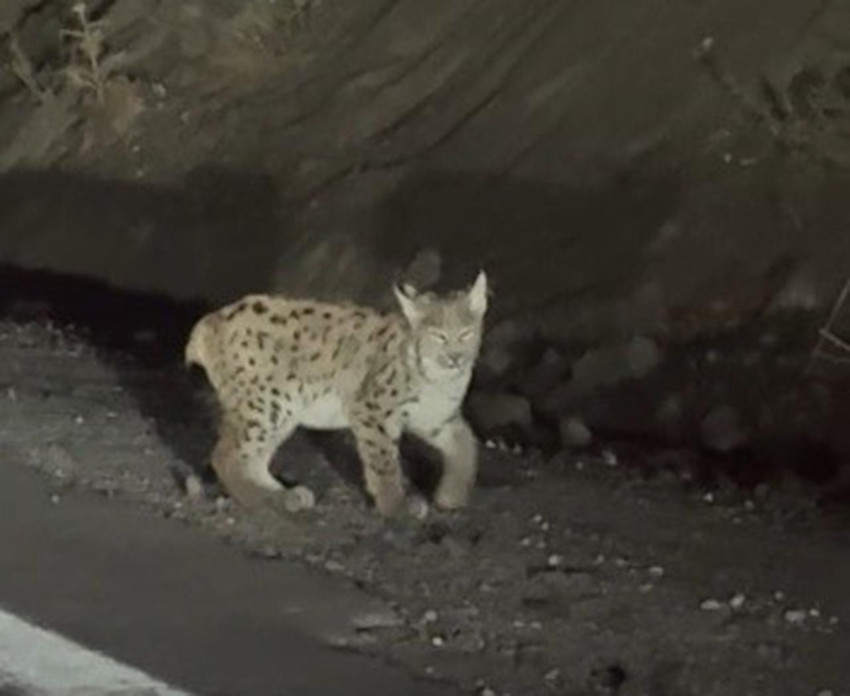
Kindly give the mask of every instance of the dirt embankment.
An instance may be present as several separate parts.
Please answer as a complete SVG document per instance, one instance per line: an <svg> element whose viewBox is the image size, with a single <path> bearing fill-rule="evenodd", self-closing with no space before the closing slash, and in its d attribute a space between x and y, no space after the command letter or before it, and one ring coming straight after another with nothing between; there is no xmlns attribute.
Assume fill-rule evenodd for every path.
<svg viewBox="0 0 850 696"><path fill-rule="evenodd" d="M416 0L291 0L227 3L210 0L118 0L77 5L20 0L5 3L0 20L7 68L0 79L0 261L100 278L120 286L218 302L257 288L386 302L389 280L405 268L420 282L455 285L485 265L496 287L490 345L477 387L485 391L479 421L484 435L507 429L517 439L550 446L586 443L589 435L661 439L665 446L696 441L712 453L774 462L778 433L793 433L792 460L817 459L831 477L848 450L839 385L799 385L821 319L840 289L850 257L846 229L850 64L839 29L850 20L846 6L828 1L684 4L675 0L606 1ZM761 385L774 385L766 400Z"/></svg>

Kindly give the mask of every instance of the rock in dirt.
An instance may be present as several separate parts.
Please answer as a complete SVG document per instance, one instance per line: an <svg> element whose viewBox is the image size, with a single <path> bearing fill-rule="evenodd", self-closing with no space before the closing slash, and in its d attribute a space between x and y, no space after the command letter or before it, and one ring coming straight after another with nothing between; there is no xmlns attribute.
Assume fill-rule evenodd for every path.
<svg viewBox="0 0 850 696"><path fill-rule="evenodd" d="M574 447L579 448L586 447L593 441L593 434L581 418L573 416L563 419L559 425L559 432L562 445L566 447Z"/></svg>
<svg viewBox="0 0 850 696"><path fill-rule="evenodd" d="M645 377L658 365L661 360L661 353L655 341L649 337L643 336L635 336L629 343L626 349L626 355L631 376L638 379Z"/></svg>
<svg viewBox="0 0 850 696"><path fill-rule="evenodd" d="M403 276L403 282L412 285L416 290L421 291L427 290L436 284L440 280L442 265L442 260L439 252L433 249L424 249L419 251L404 271Z"/></svg>
<svg viewBox="0 0 850 696"><path fill-rule="evenodd" d="M492 392L472 392L467 401L468 412L471 421L478 431L486 435L508 432L530 436L534 424L530 401L526 397L515 394Z"/></svg>
<svg viewBox="0 0 850 696"><path fill-rule="evenodd" d="M569 376L571 369L568 359L557 349L551 347L546 350L535 365L519 379L521 392L535 403L541 403L558 386L564 382Z"/></svg>
<svg viewBox="0 0 850 696"><path fill-rule="evenodd" d="M479 371L486 378L497 378L506 374L515 363L518 356L520 343L526 336L526 331L519 321L506 320L485 331L481 353L477 365Z"/></svg>
<svg viewBox="0 0 850 696"><path fill-rule="evenodd" d="M739 413L733 408L729 406L721 406L711 411L702 421L700 425L701 438L704 445L710 449L723 453L730 452L746 443L748 436L741 424Z"/></svg>

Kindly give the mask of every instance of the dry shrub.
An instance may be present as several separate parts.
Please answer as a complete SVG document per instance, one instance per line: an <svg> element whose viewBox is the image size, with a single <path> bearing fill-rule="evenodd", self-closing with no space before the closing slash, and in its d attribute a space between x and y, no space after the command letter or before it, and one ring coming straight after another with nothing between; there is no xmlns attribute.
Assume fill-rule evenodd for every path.
<svg viewBox="0 0 850 696"><path fill-rule="evenodd" d="M249 89L281 75L288 65L291 54L290 48L294 37L307 28L314 0L291 0L277 3L261 2L247 2L235 15L221 22L216 33L216 50L212 52L211 65L215 72L214 86L222 88Z"/></svg>

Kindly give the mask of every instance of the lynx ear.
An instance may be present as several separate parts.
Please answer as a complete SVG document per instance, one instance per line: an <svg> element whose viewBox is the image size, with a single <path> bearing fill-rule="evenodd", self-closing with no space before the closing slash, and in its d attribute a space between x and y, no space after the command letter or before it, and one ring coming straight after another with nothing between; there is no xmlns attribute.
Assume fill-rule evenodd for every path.
<svg viewBox="0 0 850 696"><path fill-rule="evenodd" d="M481 270L478 275L468 294L469 305L472 312L477 315L481 316L487 311L487 278L485 272Z"/></svg>
<svg viewBox="0 0 850 696"><path fill-rule="evenodd" d="M416 290L410 285L405 283L401 285L397 284L393 286L394 293L404 316L412 326L416 326L421 318L421 314L420 309L416 300Z"/></svg>

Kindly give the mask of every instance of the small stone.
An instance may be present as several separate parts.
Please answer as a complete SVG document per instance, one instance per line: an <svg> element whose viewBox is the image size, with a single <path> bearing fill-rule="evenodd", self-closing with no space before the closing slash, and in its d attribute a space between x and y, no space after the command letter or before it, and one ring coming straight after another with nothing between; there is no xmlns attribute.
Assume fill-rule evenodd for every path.
<svg viewBox="0 0 850 696"><path fill-rule="evenodd" d="M773 599L778 602L784 601L785 597L785 596L784 592L780 591L775 591L773 594Z"/></svg>
<svg viewBox="0 0 850 696"><path fill-rule="evenodd" d="M333 559L329 559L324 563L324 567L328 572L335 573L342 573L345 569L344 565L340 562Z"/></svg>
<svg viewBox="0 0 850 696"><path fill-rule="evenodd" d="M602 452L602 459L605 465L610 467L614 467L618 466L618 459L616 454L612 451L607 449Z"/></svg>
<svg viewBox="0 0 850 696"><path fill-rule="evenodd" d="M727 453L745 444L749 436L742 427L739 413L734 408L727 406L722 406L716 408L707 414L700 424L700 432L703 443L710 449L723 453Z"/></svg>
<svg viewBox="0 0 850 696"><path fill-rule="evenodd" d="M655 565L657 566L651 566L648 570L649 574L655 577L659 578L664 576L665 572L664 568L661 566Z"/></svg>
<svg viewBox="0 0 850 696"><path fill-rule="evenodd" d="M478 391L471 393L467 401L470 419L481 432L488 433L508 428L521 433L530 433L533 428L534 420L529 400L521 395L502 392L489 392Z"/></svg>
<svg viewBox="0 0 850 696"><path fill-rule="evenodd" d="M744 606L746 599L745 595L741 593L737 593L729 600L729 604L732 609L736 610L740 610Z"/></svg>
<svg viewBox="0 0 850 696"><path fill-rule="evenodd" d="M559 428L559 433L562 444L567 447L574 447L579 448L586 447L593 441L593 434L582 419L577 417L570 417L561 421Z"/></svg>
<svg viewBox="0 0 850 696"><path fill-rule="evenodd" d="M719 611L722 607L722 603L715 599L705 599L699 605L701 610L706 611Z"/></svg>
<svg viewBox="0 0 850 696"><path fill-rule="evenodd" d="M533 542L532 541L529 537L525 537L520 540L520 545L523 547L527 547L531 546Z"/></svg>
<svg viewBox="0 0 850 696"><path fill-rule="evenodd" d="M50 498L50 502L55 505L59 503L61 499L59 495L57 494L52 494Z"/></svg>
<svg viewBox="0 0 850 696"><path fill-rule="evenodd" d="M820 618L821 614L820 610L817 607L809 609L809 616L813 618Z"/></svg>
<svg viewBox="0 0 850 696"><path fill-rule="evenodd" d="M445 641L443 637L439 636L433 636L431 639L431 644L435 647L441 647L445 645Z"/></svg>
<svg viewBox="0 0 850 696"><path fill-rule="evenodd" d="M545 521L540 524L540 530L544 532L548 532L550 529L550 524Z"/></svg>
<svg viewBox="0 0 850 696"><path fill-rule="evenodd" d="M198 476L194 474L190 474L185 480L184 483L186 495L191 501L199 501L204 499L204 490L202 482Z"/></svg>
<svg viewBox="0 0 850 696"><path fill-rule="evenodd" d="M635 336L629 343L626 351L629 368L632 376L639 379L644 377L650 373L659 363L661 358L661 353L656 343L653 339L643 336Z"/></svg>
<svg viewBox="0 0 850 696"><path fill-rule="evenodd" d="M547 566L554 568L558 567L562 565L564 561L563 557L557 554L553 554L548 557L547 562Z"/></svg>
<svg viewBox="0 0 850 696"><path fill-rule="evenodd" d="M544 679L548 682L552 682L556 681L560 678L560 674L561 674L559 669L555 668L550 670L544 675Z"/></svg>
<svg viewBox="0 0 850 696"><path fill-rule="evenodd" d="M484 443L485 448L491 450L497 449L496 448L496 444L494 440L490 439L486 439Z"/></svg>
<svg viewBox="0 0 850 696"><path fill-rule="evenodd" d="M715 498L713 493L711 492L706 492L702 497L703 502L707 504L712 504L715 502Z"/></svg>
<svg viewBox="0 0 850 696"><path fill-rule="evenodd" d="M428 609L430 610L425 611L422 617L422 624L430 624L435 623L438 619L438 615L436 611L432 609Z"/></svg>
<svg viewBox="0 0 850 696"><path fill-rule="evenodd" d="M484 687L480 692L480 696L497 696L496 692L492 689L488 687Z"/></svg>
<svg viewBox="0 0 850 696"><path fill-rule="evenodd" d="M804 623L808 615L807 611L803 609L789 609L784 612L783 616L785 621L793 625L800 625Z"/></svg>
<svg viewBox="0 0 850 696"><path fill-rule="evenodd" d="M81 415L77 415L74 420L74 421L77 425L81 425L85 422L85 418Z"/></svg>
<svg viewBox="0 0 850 696"><path fill-rule="evenodd" d="M371 630L396 627L403 623L402 618L391 607L381 607L374 610L364 612L353 617L351 622L354 627L359 630Z"/></svg>

